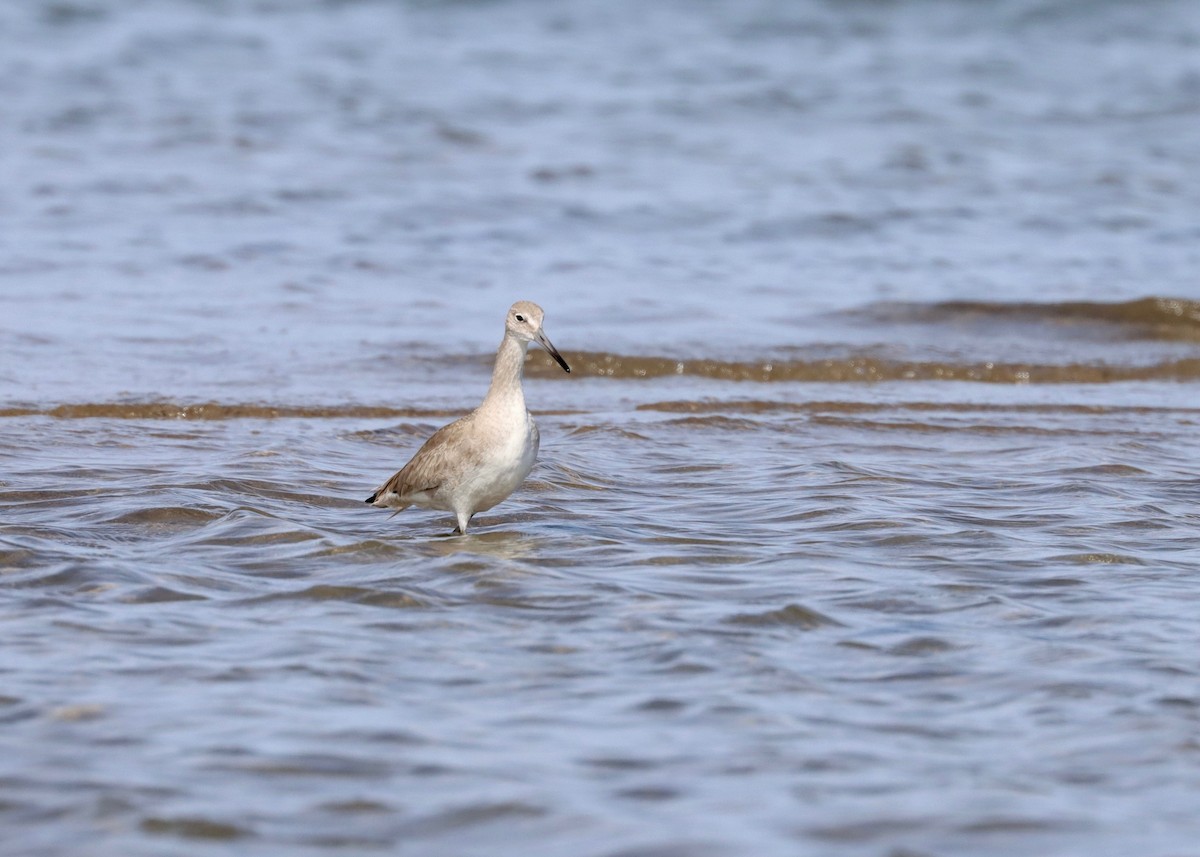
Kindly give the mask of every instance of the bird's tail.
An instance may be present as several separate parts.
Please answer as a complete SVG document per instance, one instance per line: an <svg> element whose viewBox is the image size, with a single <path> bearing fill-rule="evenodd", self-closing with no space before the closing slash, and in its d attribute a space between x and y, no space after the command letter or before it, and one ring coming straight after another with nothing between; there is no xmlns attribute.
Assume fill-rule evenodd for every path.
<svg viewBox="0 0 1200 857"><path fill-rule="evenodd" d="M391 503L376 503L380 499L380 495L385 492L381 488L364 501L368 504L375 505L382 508L393 508L394 510L389 519L405 509L411 504L408 503L402 503L398 505Z"/></svg>

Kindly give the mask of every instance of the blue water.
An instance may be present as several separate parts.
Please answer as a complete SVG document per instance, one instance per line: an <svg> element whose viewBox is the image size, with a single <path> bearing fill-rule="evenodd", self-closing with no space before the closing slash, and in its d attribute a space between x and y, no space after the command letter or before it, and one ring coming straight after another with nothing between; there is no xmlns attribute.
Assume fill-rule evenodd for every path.
<svg viewBox="0 0 1200 857"><path fill-rule="evenodd" d="M1196 425L1200 422L1200 6L1190 2L662 2L35 2L0 8L0 832L3 855L391 854L452 855L1186 855L1199 838ZM479 403L506 307L518 298L542 304L549 336L578 370L569 378L532 359L525 391L543 434L540 464L523 488L455 539L447 515L410 510L393 520L360 502L438 426Z"/></svg>

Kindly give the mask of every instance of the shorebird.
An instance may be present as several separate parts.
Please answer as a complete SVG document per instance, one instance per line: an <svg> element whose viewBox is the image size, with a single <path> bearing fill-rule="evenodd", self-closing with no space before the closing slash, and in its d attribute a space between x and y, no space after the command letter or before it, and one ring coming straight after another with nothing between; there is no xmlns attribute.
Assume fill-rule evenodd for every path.
<svg viewBox="0 0 1200 857"><path fill-rule="evenodd" d="M364 501L379 508L393 508L397 513L410 506L453 512L457 523L456 533L465 534L472 516L495 506L510 495L531 472L539 447L539 432L526 406L521 382L526 354L531 341L539 343L568 374L570 367L542 331L543 311L535 302L519 301L508 310L504 336L498 350L490 386L481 404L469 414L435 431L407 464Z"/></svg>

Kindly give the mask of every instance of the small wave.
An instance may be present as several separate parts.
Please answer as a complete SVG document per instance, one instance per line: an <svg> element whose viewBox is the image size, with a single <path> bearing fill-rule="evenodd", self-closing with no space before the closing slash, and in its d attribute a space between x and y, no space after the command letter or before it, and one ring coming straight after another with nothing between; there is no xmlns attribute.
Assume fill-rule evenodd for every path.
<svg viewBox="0 0 1200 857"><path fill-rule="evenodd" d="M1061 364L987 361L959 362L944 360L899 360L866 355L819 359L735 361L708 359L690 359L575 352L570 356L576 376L633 380L683 376L743 382L868 383L916 381L964 381L1003 384L1094 384L1139 381L1200 381L1200 358L1186 358L1144 365L1128 365L1074 362ZM539 353L530 358L531 376L553 377L551 361Z"/></svg>
<svg viewBox="0 0 1200 857"><path fill-rule="evenodd" d="M1112 335L1115 329L1123 338L1169 341L1200 341L1200 301L1167 297L1148 297L1135 300L1114 303L1079 301L1038 303L1034 302L1007 303L980 301L954 301L926 304L895 302L879 303L847 314L880 323L959 324L963 323L1048 325L1082 334Z"/></svg>
<svg viewBox="0 0 1200 857"><path fill-rule="evenodd" d="M140 589L122 598L123 602L129 604L150 604L185 601L207 600L207 596L162 586L148 586Z"/></svg>
<svg viewBox="0 0 1200 857"><path fill-rule="evenodd" d="M184 527L201 525L220 519L224 514L204 509L172 506L164 506L139 509L120 513L109 519L109 523L154 527Z"/></svg>
<svg viewBox="0 0 1200 857"><path fill-rule="evenodd" d="M781 608L761 613L743 613L732 616L726 620L729 624L752 626L788 626L808 630L826 626L842 626L842 623L820 612L796 603L791 603Z"/></svg>
<svg viewBox="0 0 1200 857"><path fill-rule="evenodd" d="M0 409L0 416L9 417L41 415L62 419L107 418L111 419L182 420L275 419L288 418L438 418L461 415L461 413L442 409L428 409L354 405L326 406L321 405L303 406L248 404L225 404L214 402L188 404L166 401L136 403L96 403L64 404L42 410L31 408Z"/></svg>
<svg viewBox="0 0 1200 857"><path fill-rule="evenodd" d="M231 841L254 836L252 831L243 827L217 820L200 817L162 817L155 816L142 819L141 828L146 833L161 835L169 835L191 840L214 841Z"/></svg>
<svg viewBox="0 0 1200 857"><path fill-rule="evenodd" d="M0 408L0 418L39 416L60 419L103 419L207 421L247 419L392 419L443 420L463 416L463 409L408 408L364 405L274 405L247 403L222 403L212 402L189 404L167 401L135 403L120 403L104 402L63 404L45 407L23 407ZM559 415L575 412L559 410L538 410L540 414Z"/></svg>
<svg viewBox="0 0 1200 857"><path fill-rule="evenodd" d="M762 424L753 420L731 417L721 414L712 414L701 416L693 416L677 418L669 421L671 425L681 427L710 429L730 431L754 431L763 429Z"/></svg>
<svg viewBox="0 0 1200 857"><path fill-rule="evenodd" d="M262 596L251 600L256 603L284 600L313 601L342 601L378 607L402 609L425 608L431 606L427 601L407 592L387 590L356 586L325 584L316 584L301 589Z"/></svg>
<svg viewBox="0 0 1200 857"><path fill-rule="evenodd" d="M1062 562L1070 564L1087 565L1097 564L1106 565L1146 565L1144 561L1134 556L1107 552L1091 552L1087 553L1075 553L1055 556L1048 558L1052 561Z"/></svg>
<svg viewBox="0 0 1200 857"><path fill-rule="evenodd" d="M913 401L881 402L868 402L851 400L812 400L798 401L726 400L707 399L703 400L671 400L638 404L635 410L668 413L764 413L869 414L902 411L948 413L980 413L1079 414L1139 413L1150 414L1170 413L1187 414L1200 413L1200 408L1115 405L1094 405L1074 403L1012 403Z"/></svg>

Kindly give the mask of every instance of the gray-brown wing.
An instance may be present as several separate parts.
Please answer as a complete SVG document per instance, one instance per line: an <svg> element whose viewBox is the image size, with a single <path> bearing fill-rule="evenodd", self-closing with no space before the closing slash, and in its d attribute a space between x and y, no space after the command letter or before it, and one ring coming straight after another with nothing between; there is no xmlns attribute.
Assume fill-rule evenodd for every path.
<svg viewBox="0 0 1200 857"><path fill-rule="evenodd" d="M406 465L389 479L373 496L394 493L402 500L413 494L435 492L448 479L453 478L457 470L463 463L463 450L457 440L463 437L463 424L469 420L470 414L439 429L431 436Z"/></svg>

